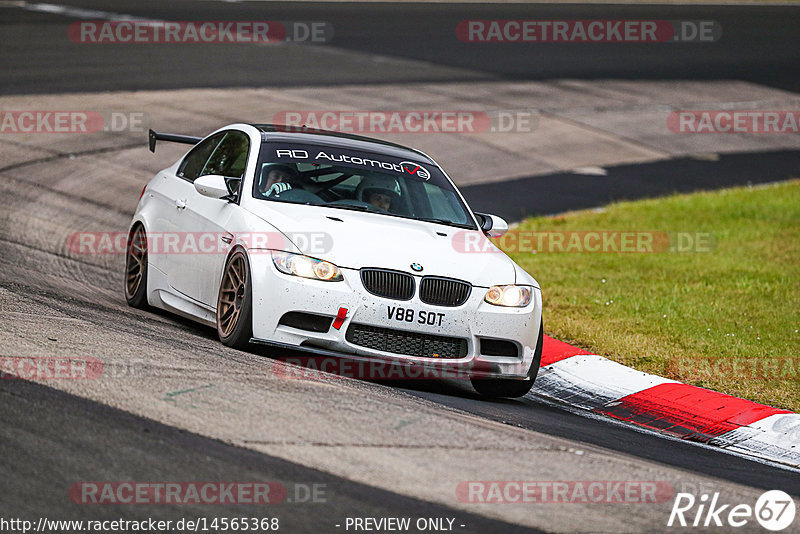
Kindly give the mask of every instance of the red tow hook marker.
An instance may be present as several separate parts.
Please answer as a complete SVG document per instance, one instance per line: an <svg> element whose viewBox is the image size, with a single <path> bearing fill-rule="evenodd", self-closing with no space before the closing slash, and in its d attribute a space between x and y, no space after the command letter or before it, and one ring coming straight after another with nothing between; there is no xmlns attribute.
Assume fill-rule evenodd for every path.
<svg viewBox="0 0 800 534"><path fill-rule="evenodd" d="M334 329L339 330L341 327L348 313L348 309L340 306L336 317L332 324Z"/></svg>

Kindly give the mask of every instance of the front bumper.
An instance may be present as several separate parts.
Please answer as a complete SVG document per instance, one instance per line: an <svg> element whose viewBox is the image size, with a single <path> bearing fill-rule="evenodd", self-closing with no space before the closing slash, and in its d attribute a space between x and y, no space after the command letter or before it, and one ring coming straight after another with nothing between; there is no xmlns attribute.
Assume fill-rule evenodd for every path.
<svg viewBox="0 0 800 534"><path fill-rule="evenodd" d="M343 280L339 282L325 282L286 275L274 269L270 253L265 252L250 255L252 276L253 314L253 342L286 349L298 349L321 357L355 357L359 359L390 361L408 365L430 366L443 371L451 370L457 376L527 379L534 358L541 320L541 292L534 286L532 302L524 308L505 308L484 303L485 288L474 287L467 301L459 307L434 306L420 301L417 293L408 301L399 301L373 295L364 288L358 270L342 268ZM364 325L405 333L417 337L441 336L465 341L466 349L461 357L422 357L376 349L348 341L348 328ZM314 332L278 323L287 312L302 312L335 318L341 308L346 308L347 314L339 329L332 327L324 332ZM481 339L504 340L514 343L518 349L516 355L492 356L481 353ZM421 276L415 276L418 288Z"/></svg>

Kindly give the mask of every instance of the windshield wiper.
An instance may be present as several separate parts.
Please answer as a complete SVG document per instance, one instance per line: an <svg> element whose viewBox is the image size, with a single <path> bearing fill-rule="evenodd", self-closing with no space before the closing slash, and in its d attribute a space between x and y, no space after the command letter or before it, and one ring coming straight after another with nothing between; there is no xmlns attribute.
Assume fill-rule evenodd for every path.
<svg viewBox="0 0 800 534"><path fill-rule="evenodd" d="M357 211L367 211L374 212L368 207L359 205L343 204L313 204L313 205L325 207L330 208L350 210Z"/></svg>
<svg viewBox="0 0 800 534"><path fill-rule="evenodd" d="M471 229L475 229L474 226L467 224L459 223L445 219L435 218L430 218L420 217L415 219L421 221L437 223L441 224L460 228Z"/></svg>

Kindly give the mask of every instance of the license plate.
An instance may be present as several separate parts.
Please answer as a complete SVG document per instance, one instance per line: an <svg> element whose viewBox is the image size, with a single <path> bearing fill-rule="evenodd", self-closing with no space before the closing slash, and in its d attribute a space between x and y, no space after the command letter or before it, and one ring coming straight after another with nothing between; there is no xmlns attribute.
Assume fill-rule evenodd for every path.
<svg viewBox="0 0 800 534"><path fill-rule="evenodd" d="M396 306L387 306L387 316L389 320L405 323L413 323L417 324L441 327L445 318L446 313L421 310L415 310L411 308L407 308Z"/></svg>

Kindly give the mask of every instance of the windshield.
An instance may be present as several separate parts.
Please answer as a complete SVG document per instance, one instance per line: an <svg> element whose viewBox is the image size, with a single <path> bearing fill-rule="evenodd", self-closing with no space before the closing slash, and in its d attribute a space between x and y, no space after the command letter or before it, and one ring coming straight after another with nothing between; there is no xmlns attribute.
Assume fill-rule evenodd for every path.
<svg viewBox="0 0 800 534"><path fill-rule="evenodd" d="M368 153L319 145L263 143L253 188L253 196L261 200L317 205L441 223L453 226L476 229L466 207L440 169L433 165L376 153Z"/></svg>

